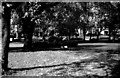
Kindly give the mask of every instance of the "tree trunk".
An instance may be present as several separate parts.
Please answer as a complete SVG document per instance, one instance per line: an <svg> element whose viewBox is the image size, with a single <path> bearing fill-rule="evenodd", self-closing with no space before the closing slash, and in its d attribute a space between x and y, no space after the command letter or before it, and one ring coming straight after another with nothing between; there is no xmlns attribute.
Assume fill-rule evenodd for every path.
<svg viewBox="0 0 120 78"><path fill-rule="evenodd" d="M100 33L101 32L97 31L97 41L99 41L99 37Z"/></svg>
<svg viewBox="0 0 120 78"><path fill-rule="evenodd" d="M115 42L116 32L116 31L114 26L113 33L113 42Z"/></svg>
<svg viewBox="0 0 120 78"><path fill-rule="evenodd" d="M111 28L109 26L109 41L111 41Z"/></svg>
<svg viewBox="0 0 120 78"><path fill-rule="evenodd" d="M24 44L24 49L25 51L29 51L32 50L32 39L34 28L34 23L31 21L26 21L26 24L22 27L24 27L24 35L25 39ZM26 20L28 20L27 18Z"/></svg>
<svg viewBox="0 0 120 78"><path fill-rule="evenodd" d="M25 33L24 36L25 36L24 47L25 50L28 51L32 49L32 34L30 33Z"/></svg>
<svg viewBox="0 0 120 78"><path fill-rule="evenodd" d="M84 41L85 43L85 36L86 36L85 32L85 28L84 26L83 31Z"/></svg>
<svg viewBox="0 0 120 78"><path fill-rule="evenodd" d="M90 29L90 34L89 32L90 36L90 42L92 38L92 29Z"/></svg>
<svg viewBox="0 0 120 78"><path fill-rule="evenodd" d="M1 63L2 67L2 73L5 73L3 72L8 71L8 56L9 46L10 32L10 10L11 12L10 8L9 8L6 6L4 6L4 14L2 14L2 65Z"/></svg>
<svg viewBox="0 0 120 78"><path fill-rule="evenodd" d="M90 42L92 38L92 33L90 33Z"/></svg>
<svg viewBox="0 0 120 78"><path fill-rule="evenodd" d="M99 41L99 33L98 31L97 37L97 41Z"/></svg>

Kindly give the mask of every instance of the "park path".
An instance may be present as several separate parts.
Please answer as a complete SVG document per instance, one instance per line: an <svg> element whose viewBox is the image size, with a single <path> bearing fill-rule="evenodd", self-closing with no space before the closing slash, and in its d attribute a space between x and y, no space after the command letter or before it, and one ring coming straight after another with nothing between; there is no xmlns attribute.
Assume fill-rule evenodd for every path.
<svg viewBox="0 0 120 78"><path fill-rule="evenodd" d="M92 45L97 45L97 47L91 48L93 47L85 47L82 49L73 51L71 50L66 50L48 51L44 51L26 52L9 52L9 67L13 69L18 69L20 70L16 72L11 75L29 76L49 75L67 75L80 76L92 74L93 75L97 75L104 76L108 73L106 73L106 69L108 69L107 62L109 58L110 60L109 53L105 51L109 50L108 51L114 50L113 51L118 49L120 45L120 44L116 43L92 43L94 44L88 43L81 43L83 44L78 44L79 46L83 46L87 45L91 46ZM119 60L120 58L119 54L111 54L112 59ZM104 64L103 68L100 68L100 63L101 64L103 64L104 62ZM99 49L102 52L98 52ZM10 46L11 47L13 44L10 45ZM25 70L21 70L24 69L25 67ZM101 46L98 46L99 44ZM99 68L97 68L98 66Z"/></svg>

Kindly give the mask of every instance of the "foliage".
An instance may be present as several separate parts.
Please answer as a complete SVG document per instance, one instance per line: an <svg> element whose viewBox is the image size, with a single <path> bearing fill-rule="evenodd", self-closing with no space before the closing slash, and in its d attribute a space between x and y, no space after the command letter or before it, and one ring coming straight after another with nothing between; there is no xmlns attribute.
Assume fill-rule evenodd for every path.
<svg viewBox="0 0 120 78"><path fill-rule="evenodd" d="M76 33L75 29L81 28L84 29L84 28L90 31L93 27L97 29L100 28L101 28L101 30L105 27L113 27L109 25L113 25L119 27L119 13L118 11L119 7L119 3L101 2L67 2L69 3L61 2L55 2L57 3L51 2L53 3L45 2L35 2L37 3L31 2L32 3L25 2L27 3L22 3L22 5L16 9L20 17L21 15L23 19L24 18L28 15L29 15L31 21L35 22L37 26L41 28L44 35L47 34L49 35L51 31L51 30L55 30L53 31L57 32L62 35L72 35ZM53 7L47 7L50 6L53 5ZM52 29L50 29L51 27ZM19 12L20 11L22 12Z"/></svg>

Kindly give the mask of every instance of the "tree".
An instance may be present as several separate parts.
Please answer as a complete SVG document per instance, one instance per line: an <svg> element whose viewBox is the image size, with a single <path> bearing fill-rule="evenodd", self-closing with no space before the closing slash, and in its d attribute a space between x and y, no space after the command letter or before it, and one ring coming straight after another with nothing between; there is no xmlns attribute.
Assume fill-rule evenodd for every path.
<svg viewBox="0 0 120 78"><path fill-rule="evenodd" d="M104 13L104 14L108 16L105 16L104 23L105 21L105 25L109 30L109 42L111 39L112 33L113 35L114 33L113 37L114 35L114 37L113 41L115 38L115 34L114 32L116 28L115 24L116 26L118 19L116 17L118 16L119 19L118 13L119 15L118 11L119 13L117 5L118 4L120 3L113 3L109 2L103 3L105 2L99 2L101 3L97 3L97 7L98 5L101 9L99 10Z"/></svg>
<svg viewBox="0 0 120 78"><path fill-rule="evenodd" d="M20 5L16 4L15 4L12 6L10 2L6 3L8 2L3 2L2 5L3 10L2 15L2 63L1 61L2 69L2 74L6 71L8 71L8 56L9 46L10 32L10 23L11 9L16 7Z"/></svg>
<svg viewBox="0 0 120 78"><path fill-rule="evenodd" d="M41 14L37 20L39 20L36 22L38 22L37 24L42 28L48 29L45 27L48 27L48 25L55 27L56 30L58 31L59 35L63 35L67 36L71 37L70 36L75 34L75 29L78 28L79 24L80 25L79 21L80 19L79 17L82 13L82 9L80 7L80 3L58 3L60 4L48 9ZM61 32L61 30L63 31L65 32Z"/></svg>
<svg viewBox="0 0 120 78"><path fill-rule="evenodd" d="M31 3L27 5L29 6L30 5L30 7L28 7L27 11L28 10L27 12L29 12L29 9L30 11L32 7L32 12L30 12L30 15L26 18L24 19L29 21L26 21L30 23L22 27L27 27L24 29L22 30L25 30L27 28L31 29L30 30L28 30L32 32L30 33L27 32L29 31L25 31L26 35L25 34L26 38L24 46L26 50L27 48L28 50L31 49L32 44L31 46L33 32L35 26L31 26L35 24L35 21L34 20L38 19L36 18L37 17L38 17L38 15L42 13L42 12L48 8L52 7L58 4L59 3L49 3L45 2L47 3L38 3L33 6L31 6L35 3ZM35 6L39 6L36 10ZM35 18L34 14L35 15L37 16L36 17ZM35 12L34 13L34 11L35 11ZM33 16L32 14L33 13ZM32 21L32 19L33 19L33 20Z"/></svg>
<svg viewBox="0 0 120 78"><path fill-rule="evenodd" d="M2 67L3 71L7 71L8 69L8 65L7 67L8 63L8 56L9 44L9 40L10 36L9 38L10 34L10 7L8 7L6 3L3 3L2 6L4 6L4 13L2 13Z"/></svg>
<svg viewBox="0 0 120 78"><path fill-rule="evenodd" d="M48 8L52 7L58 4L56 1L56 3L52 2L54 3L44 2L36 2L38 3L32 2L23 2L25 3L21 3L23 4L14 10L16 10L17 13L18 11L19 17L22 19L20 19L22 22L24 35L25 39L24 44L24 49L27 50L27 51L33 49L31 48L32 46L32 38L35 25L35 22L38 17L39 19L39 14L40 16L42 12Z"/></svg>
<svg viewBox="0 0 120 78"><path fill-rule="evenodd" d="M2 19L2 66L3 72L8 70L8 65L7 67L8 63L8 55L9 45L10 31L10 20L11 8L9 3L7 3L3 2L2 5L2 6L4 9L3 8Z"/></svg>

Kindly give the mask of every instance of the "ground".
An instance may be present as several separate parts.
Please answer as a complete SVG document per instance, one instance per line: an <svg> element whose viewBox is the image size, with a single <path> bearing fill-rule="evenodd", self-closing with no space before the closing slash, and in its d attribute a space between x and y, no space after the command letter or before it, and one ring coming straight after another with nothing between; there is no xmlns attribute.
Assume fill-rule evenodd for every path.
<svg viewBox="0 0 120 78"><path fill-rule="evenodd" d="M78 46L74 47L68 47L68 49L64 49L46 50L37 51L29 52L24 52L20 51L16 52L12 50L10 50L9 55L9 68L11 68L9 73L8 73L9 75L18 76L36 76L45 75L54 76L58 75L67 76L67 75L72 76L103 76L107 78L109 77L107 76L111 76L111 72L112 70L120 59L120 57L119 53L120 49L119 50L120 43L79 43ZM13 47L17 47L23 46L23 44L17 43L11 43L10 45L11 49Z"/></svg>

